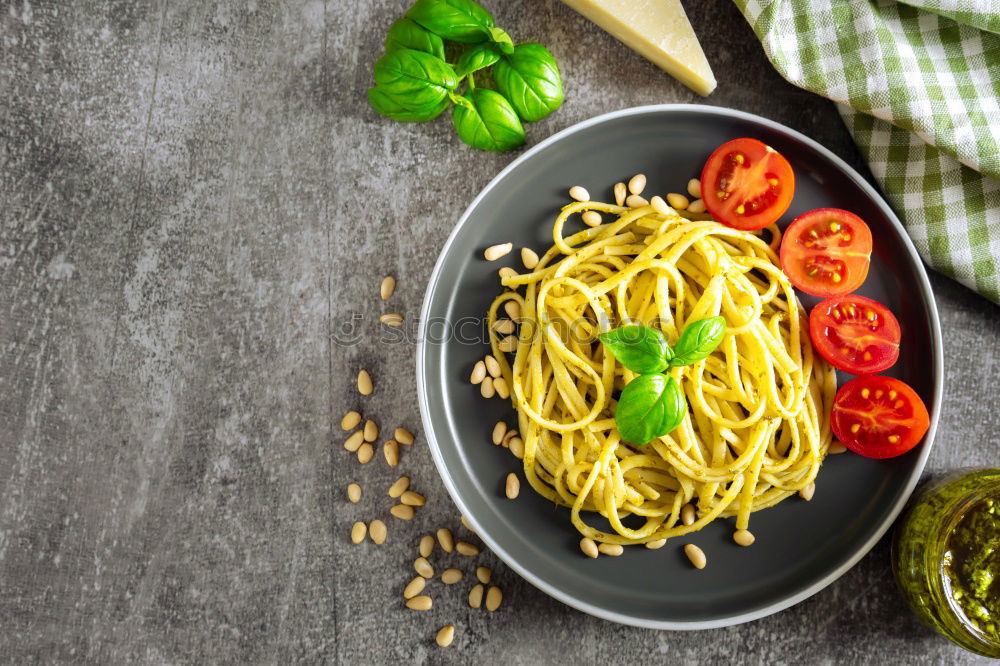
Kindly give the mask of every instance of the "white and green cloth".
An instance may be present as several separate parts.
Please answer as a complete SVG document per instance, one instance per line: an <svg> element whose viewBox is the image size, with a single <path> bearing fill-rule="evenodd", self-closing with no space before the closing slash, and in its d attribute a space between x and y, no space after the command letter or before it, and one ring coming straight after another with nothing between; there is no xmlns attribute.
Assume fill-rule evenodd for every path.
<svg viewBox="0 0 1000 666"><path fill-rule="evenodd" d="M923 258L932 267L964 284L996 303L1000 303L1000 0L735 0L779 73L791 83L836 101L845 123Z"/></svg>

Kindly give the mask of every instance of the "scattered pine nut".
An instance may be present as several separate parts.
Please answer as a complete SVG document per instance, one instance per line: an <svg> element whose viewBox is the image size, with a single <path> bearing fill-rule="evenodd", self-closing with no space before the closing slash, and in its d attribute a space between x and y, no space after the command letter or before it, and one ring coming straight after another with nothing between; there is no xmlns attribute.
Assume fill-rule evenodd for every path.
<svg viewBox="0 0 1000 666"><path fill-rule="evenodd" d="M364 441L364 432L360 430L351 434L344 442L344 448L351 452L356 452L360 448Z"/></svg>
<svg viewBox="0 0 1000 666"><path fill-rule="evenodd" d="M475 533L475 530L465 517L464 515L460 515L460 520L463 526L470 532Z"/></svg>
<svg viewBox="0 0 1000 666"><path fill-rule="evenodd" d="M427 558L432 554L435 542L434 537L430 535L424 535L421 539L419 545L419 552L421 557Z"/></svg>
<svg viewBox="0 0 1000 666"><path fill-rule="evenodd" d="M411 520L415 514L414 508L411 506L403 504L397 504L390 508L390 513L394 516L402 520Z"/></svg>
<svg viewBox="0 0 1000 666"><path fill-rule="evenodd" d="M589 227L595 227L601 225L603 220L599 212L595 211L586 211L581 215L583 223Z"/></svg>
<svg viewBox="0 0 1000 666"><path fill-rule="evenodd" d="M499 349L503 352L507 353L516 352L518 344L518 339L516 335L509 335L501 340L498 344Z"/></svg>
<svg viewBox="0 0 1000 666"><path fill-rule="evenodd" d="M364 522L357 521L352 527L351 534L351 539L354 544L360 544L365 539L367 532L367 527Z"/></svg>
<svg viewBox="0 0 1000 666"><path fill-rule="evenodd" d="M454 568L449 568L442 572L441 577L442 584L451 585L460 582L464 576L464 574L460 569Z"/></svg>
<svg viewBox="0 0 1000 666"><path fill-rule="evenodd" d="M454 625L446 625L437 632L435 639L436 642L439 647L447 647L451 645L454 639L455 628Z"/></svg>
<svg viewBox="0 0 1000 666"><path fill-rule="evenodd" d="M414 435L405 428L399 427L395 429L393 439L399 443L408 446L414 444Z"/></svg>
<svg viewBox="0 0 1000 666"><path fill-rule="evenodd" d="M402 476L392 484L388 490L388 495L392 498L398 498L409 488L409 478L405 476Z"/></svg>
<svg viewBox="0 0 1000 666"><path fill-rule="evenodd" d="M488 261L494 261L506 255L511 251L513 246L509 241L508 243L499 244L488 247L484 252L484 258Z"/></svg>
<svg viewBox="0 0 1000 666"><path fill-rule="evenodd" d="M582 186L576 185L569 189L568 193L571 198L581 202L590 200L590 195L588 191Z"/></svg>
<svg viewBox="0 0 1000 666"><path fill-rule="evenodd" d="M734 531L733 536L733 541L739 545L744 547L752 545L755 541L755 537L749 530L743 529Z"/></svg>
<svg viewBox="0 0 1000 666"><path fill-rule="evenodd" d="M847 450L845 445L839 441L835 440L830 444L828 450L828 454L833 455L842 454Z"/></svg>
<svg viewBox="0 0 1000 666"><path fill-rule="evenodd" d="M479 582L485 584L489 584L491 578L492 572L490 568L483 566L481 566L476 569L476 575Z"/></svg>
<svg viewBox="0 0 1000 666"><path fill-rule="evenodd" d="M647 181L646 175L640 173L633 176L628 182L628 189L631 194L636 195L641 194L645 188Z"/></svg>
<svg viewBox="0 0 1000 666"><path fill-rule="evenodd" d="M363 432L365 441L370 442L374 442L378 437L379 429L376 423L369 419L365 424Z"/></svg>
<svg viewBox="0 0 1000 666"><path fill-rule="evenodd" d="M529 248L525 247L521 249L521 259L524 266L529 270L533 270L539 263L539 258L536 252Z"/></svg>
<svg viewBox="0 0 1000 666"><path fill-rule="evenodd" d="M481 394L483 398L492 398L496 393L492 377L486 377L480 385Z"/></svg>
<svg viewBox="0 0 1000 666"><path fill-rule="evenodd" d="M626 206L634 208L645 206L649 203L645 198L639 195L635 194L630 194L627 198L625 202Z"/></svg>
<svg viewBox="0 0 1000 666"><path fill-rule="evenodd" d="M428 560L424 557L420 556L414 562L414 569L419 575L427 579L430 579L434 577L434 571Z"/></svg>
<svg viewBox="0 0 1000 666"><path fill-rule="evenodd" d="M369 533L373 542L379 545L383 544L387 537L387 528L383 521L376 519L369 524Z"/></svg>
<svg viewBox="0 0 1000 666"><path fill-rule="evenodd" d="M425 497L422 495L413 491L406 491L401 495L400 500L404 505L412 506L416 507L425 505L426 501Z"/></svg>
<svg viewBox="0 0 1000 666"><path fill-rule="evenodd" d="M520 481L515 473L511 472L506 476L505 493L507 498L513 500L518 496L520 489Z"/></svg>
<svg viewBox="0 0 1000 666"><path fill-rule="evenodd" d="M666 544L667 539L660 539L645 543L645 548L654 550L661 548Z"/></svg>
<svg viewBox="0 0 1000 666"><path fill-rule="evenodd" d="M348 485L347 490L348 499L353 503L357 503L360 501L362 494L362 489L360 485L356 483L352 483Z"/></svg>
<svg viewBox="0 0 1000 666"><path fill-rule="evenodd" d="M473 384L480 384L486 376L487 372L485 365L483 361L477 361L470 376L470 382Z"/></svg>
<svg viewBox="0 0 1000 666"><path fill-rule="evenodd" d="M798 493L803 500L807 501L811 501L814 495L815 489L815 483L811 483L802 489Z"/></svg>
<svg viewBox="0 0 1000 666"><path fill-rule="evenodd" d="M492 443L499 446L507 432L508 428L506 423L502 421L498 421L494 427L492 433Z"/></svg>
<svg viewBox="0 0 1000 666"><path fill-rule="evenodd" d="M491 355L485 355L484 361L487 371L491 377L496 378L501 376L501 368L496 358Z"/></svg>
<svg viewBox="0 0 1000 666"><path fill-rule="evenodd" d="M388 465L395 468L399 463L399 451L398 444L392 440L388 440L383 445L383 455Z"/></svg>
<svg viewBox="0 0 1000 666"><path fill-rule="evenodd" d="M481 608L482 603L485 591L484 584L476 584L470 591L468 598L469 606L474 609L478 609Z"/></svg>
<svg viewBox="0 0 1000 666"><path fill-rule="evenodd" d="M373 457L374 453L374 449L371 444L366 442L359 447L357 451L357 459L362 464L367 464Z"/></svg>
<svg viewBox="0 0 1000 666"><path fill-rule="evenodd" d="M651 198L650 203L656 212L666 215L670 212L669 208L663 198L657 195Z"/></svg>
<svg viewBox="0 0 1000 666"><path fill-rule="evenodd" d="M446 528L441 528L437 530L437 539L443 550L449 553L453 552L455 545L454 539L452 533Z"/></svg>
<svg viewBox="0 0 1000 666"><path fill-rule="evenodd" d="M421 576L417 576L407 584L403 592L403 597L406 599L410 599L420 594L425 588L427 579Z"/></svg>
<svg viewBox="0 0 1000 666"><path fill-rule="evenodd" d="M508 319L499 319L494 323L493 330L502 335L508 335L514 332L516 328L514 322Z"/></svg>
<svg viewBox="0 0 1000 666"><path fill-rule="evenodd" d="M432 609L432 600L428 595L420 595L406 601L406 605L409 609L419 611L426 611Z"/></svg>
<svg viewBox="0 0 1000 666"><path fill-rule="evenodd" d="M690 203L687 208L687 211L691 213L702 213L706 212L706 208L705 203L702 199L696 199Z"/></svg>
<svg viewBox="0 0 1000 666"><path fill-rule="evenodd" d="M705 553L697 546L693 544L686 544L684 547L684 552L693 566L698 569L704 569L707 563L707 559Z"/></svg>
<svg viewBox="0 0 1000 666"><path fill-rule="evenodd" d="M689 180L687 187L687 191L693 199L700 199L702 195L701 188L701 184L699 180L695 178Z"/></svg>
<svg viewBox="0 0 1000 666"><path fill-rule="evenodd" d="M367 370L362 369L359 372L357 379L357 383L358 391L363 395L369 395L373 393L374 388L372 379Z"/></svg>
<svg viewBox="0 0 1000 666"><path fill-rule="evenodd" d="M504 303L504 308L506 312L511 319L516 321L521 318L521 306L517 301L509 300Z"/></svg>
<svg viewBox="0 0 1000 666"><path fill-rule="evenodd" d="M518 431L516 429L512 429L507 431L502 440L501 445L505 448L509 448L509 440L518 435Z"/></svg>
<svg viewBox="0 0 1000 666"><path fill-rule="evenodd" d="M403 315L396 313L387 313L380 316L380 322L388 326L399 327L403 325Z"/></svg>
<svg viewBox="0 0 1000 666"><path fill-rule="evenodd" d="M519 437L512 437L508 443L508 447L511 452L517 459L524 459L524 447L523 440Z"/></svg>
<svg viewBox="0 0 1000 666"><path fill-rule="evenodd" d="M581 551L588 557L593 558L597 558L599 555L599 550L597 544L590 538L584 536L579 543Z"/></svg>
<svg viewBox="0 0 1000 666"><path fill-rule="evenodd" d="M503 377L499 377L493 380L493 384L497 395L502 399L508 399L510 395L509 388L506 381Z"/></svg>
<svg viewBox="0 0 1000 666"><path fill-rule="evenodd" d="M455 544L455 548L458 553L465 556L474 556L480 554L480 549L473 544L464 541L460 541Z"/></svg>
<svg viewBox="0 0 1000 666"><path fill-rule="evenodd" d="M669 205L676 210L684 210L688 208L690 201L684 195L677 193L668 193L666 198Z"/></svg>
<svg viewBox="0 0 1000 666"><path fill-rule="evenodd" d="M382 281L380 285L380 296L383 301L388 300L394 293L396 282L395 278L391 276L386 276Z"/></svg>
<svg viewBox="0 0 1000 666"><path fill-rule="evenodd" d="M624 553L624 549L622 545L619 544L603 543L598 544L598 551L606 555L613 556L619 556Z"/></svg>
<svg viewBox="0 0 1000 666"><path fill-rule="evenodd" d="M621 206L623 205L627 196L627 188L624 182L619 182L614 185L613 191L616 205Z"/></svg>
<svg viewBox="0 0 1000 666"><path fill-rule="evenodd" d="M491 586L488 590L486 594L485 606L488 611L492 612L498 609L502 602L502 592L500 588L496 586Z"/></svg>
<svg viewBox="0 0 1000 666"><path fill-rule="evenodd" d="M696 519L696 514L694 506L689 503L684 505L681 510L681 520L684 525L688 526L694 523Z"/></svg>
<svg viewBox="0 0 1000 666"><path fill-rule="evenodd" d="M498 274L502 280L506 279L510 279L518 277L518 274L513 268L505 266L498 270Z"/></svg>
<svg viewBox="0 0 1000 666"><path fill-rule="evenodd" d="M346 413L341 422L341 426L342 430L347 431L353 430L354 428L358 426L361 421L361 414L358 412L353 410Z"/></svg>

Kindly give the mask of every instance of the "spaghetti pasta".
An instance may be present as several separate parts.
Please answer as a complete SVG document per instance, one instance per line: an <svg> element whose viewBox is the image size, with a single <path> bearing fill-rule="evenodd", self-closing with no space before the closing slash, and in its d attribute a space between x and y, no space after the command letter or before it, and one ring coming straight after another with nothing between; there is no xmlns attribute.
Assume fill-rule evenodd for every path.
<svg viewBox="0 0 1000 666"><path fill-rule="evenodd" d="M523 471L533 489L551 501L571 508L572 522L582 535L603 543L628 544L648 543L696 531L718 517L735 517L735 530L747 529L751 512L770 507L813 483L831 441L829 414L836 388L835 372L813 350L799 319L805 315L788 280L777 265L778 228L769 226L770 240L708 220L689 220L670 210L658 212L650 205L632 208L584 200L566 205L554 222L553 245L530 272L501 279L507 290L493 301L488 314L491 347L510 390L524 444ZM686 323L717 315L724 316L728 327L720 347L703 361L669 370L685 394L690 409L678 429L641 447L622 442L613 418L617 393L635 377L596 341L598 334L625 323L658 326L673 345ZM512 365L502 350L496 328L498 313L509 300L518 303L521 315ZM564 236L569 217L593 209L612 221ZM696 503L697 519L687 526L680 519L682 506ZM584 512L595 512L605 518L611 530L588 525Z"/></svg>

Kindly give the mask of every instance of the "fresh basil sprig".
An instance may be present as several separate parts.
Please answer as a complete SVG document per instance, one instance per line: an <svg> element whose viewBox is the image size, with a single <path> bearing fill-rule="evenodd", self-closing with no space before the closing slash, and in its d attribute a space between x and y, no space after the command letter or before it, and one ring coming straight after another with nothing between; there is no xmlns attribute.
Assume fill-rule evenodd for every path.
<svg viewBox="0 0 1000 666"><path fill-rule="evenodd" d="M492 90L481 88L475 88L460 96L454 96L453 123L461 139L469 145L483 150L498 151L508 150L523 144L525 140L524 129L514 109L504 96Z"/></svg>
<svg viewBox="0 0 1000 666"><path fill-rule="evenodd" d="M640 374L621 391L615 413L616 424L623 440L632 444L643 445L670 432L680 424L687 413L687 403L677 381L661 372L669 368L693 364L704 359L716 349L725 335L726 325L724 318L716 316L692 322L682 332L673 350L660 330L644 326L627 326L618 328L598 336L605 348L628 369Z"/></svg>
<svg viewBox="0 0 1000 666"><path fill-rule="evenodd" d="M494 71L497 89L510 100L520 117L527 121L538 121L559 107L563 100L563 91L558 67L551 53L542 44L526 43L514 47L513 53L504 56L497 64Z"/></svg>

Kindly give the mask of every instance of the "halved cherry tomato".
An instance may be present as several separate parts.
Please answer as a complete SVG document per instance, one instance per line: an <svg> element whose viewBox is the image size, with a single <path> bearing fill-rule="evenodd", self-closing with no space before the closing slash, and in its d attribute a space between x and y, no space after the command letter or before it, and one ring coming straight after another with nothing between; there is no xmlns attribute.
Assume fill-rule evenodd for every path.
<svg viewBox="0 0 1000 666"><path fill-rule="evenodd" d="M786 212L794 196L795 180L791 166L785 158L771 147L755 139L739 138L730 141L717 148L708 159L701 175L701 189L705 206L715 219L728 226L743 230L757 230L772 224Z"/></svg>
<svg viewBox="0 0 1000 666"><path fill-rule="evenodd" d="M831 416L831 426L834 434L846 447L859 454L871 458L886 458L898 456L912 449L921 439L929 428L929 415L923 402L912 388L900 380L880 375L870 375L856 378L842 385L835 398Z"/></svg>
<svg viewBox="0 0 1000 666"><path fill-rule="evenodd" d="M803 291L817 296L828 297L851 293L863 283L869 270L872 247L872 237L870 229L861 218L845 210L833 208L821 208L804 213L793 221L783 236L780 251L781 267L793 284Z"/></svg>
<svg viewBox="0 0 1000 666"><path fill-rule="evenodd" d="M893 365L898 358L901 333L898 321L888 308L874 300L854 294L826 299L814 307L809 318L810 335L814 346L823 358L835 367L855 375L873 374L884 371Z"/></svg>

